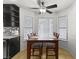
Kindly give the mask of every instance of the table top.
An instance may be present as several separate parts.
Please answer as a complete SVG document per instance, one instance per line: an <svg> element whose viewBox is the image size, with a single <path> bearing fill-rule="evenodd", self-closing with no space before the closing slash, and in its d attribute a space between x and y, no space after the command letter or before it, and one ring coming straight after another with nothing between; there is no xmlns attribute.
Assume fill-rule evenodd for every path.
<svg viewBox="0 0 79 59"><path fill-rule="evenodd" d="M37 36L33 36L29 39L27 40L57 40L57 38L55 37L51 37L53 38L49 37L41 37Z"/></svg>
<svg viewBox="0 0 79 59"><path fill-rule="evenodd" d="M56 38L52 38L54 39L29 39L26 41L33 41L31 42L36 41L42 41L40 42L45 41L43 42L52 41L60 41Z"/></svg>

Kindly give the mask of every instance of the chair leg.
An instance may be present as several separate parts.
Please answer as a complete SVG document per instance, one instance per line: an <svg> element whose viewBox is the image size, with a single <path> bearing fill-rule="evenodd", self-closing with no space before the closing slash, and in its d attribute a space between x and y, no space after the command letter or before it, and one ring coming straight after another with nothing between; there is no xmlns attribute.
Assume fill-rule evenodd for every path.
<svg viewBox="0 0 79 59"><path fill-rule="evenodd" d="M46 59L48 59L48 48L46 48Z"/></svg>
<svg viewBox="0 0 79 59"><path fill-rule="evenodd" d="M32 49L32 55L34 55L34 49Z"/></svg>
<svg viewBox="0 0 79 59"><path fill-rule="evenodd" d="M42 53L42 48L40 48L39 51L39 59L41 59Z"/></svg>
<svg viewBox="0 0 79 59"><path fill-rule="evenodd" d="M38 57L40 58L38 59L41 59L42 53L42 48L38 48L39 53ZM32 52L32 56L34 56L35 49L33 47Z"/></svg>

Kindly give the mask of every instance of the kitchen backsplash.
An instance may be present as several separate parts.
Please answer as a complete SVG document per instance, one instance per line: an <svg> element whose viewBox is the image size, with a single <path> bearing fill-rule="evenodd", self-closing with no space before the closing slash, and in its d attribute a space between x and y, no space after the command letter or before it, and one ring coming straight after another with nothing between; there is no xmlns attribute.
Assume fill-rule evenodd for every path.
<svg viewBox="0 0 79 59"><path fill-rule="evenodd" d="M14 35L19 35L19 28L17 27L4 27L3 30L3 35L7 36Z"/></svg>

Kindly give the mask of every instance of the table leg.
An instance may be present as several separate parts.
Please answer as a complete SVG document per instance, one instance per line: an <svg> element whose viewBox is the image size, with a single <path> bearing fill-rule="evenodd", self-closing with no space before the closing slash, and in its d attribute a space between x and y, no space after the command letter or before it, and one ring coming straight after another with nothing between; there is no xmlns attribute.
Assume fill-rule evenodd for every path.
<svg viewBox="0 0 79 59"><path fill-rule="evenodd" d="M30 59L31 53L31 46L29 42L27 42L27 59Z"/></svg>
<svg viewBox="0 0 79 59"><path fill-rule="evenodd" d="M58 46L58 42L56 42L56 52L55 50L56 55L56 59L58 59L58 49L59 51Z"/></svg>

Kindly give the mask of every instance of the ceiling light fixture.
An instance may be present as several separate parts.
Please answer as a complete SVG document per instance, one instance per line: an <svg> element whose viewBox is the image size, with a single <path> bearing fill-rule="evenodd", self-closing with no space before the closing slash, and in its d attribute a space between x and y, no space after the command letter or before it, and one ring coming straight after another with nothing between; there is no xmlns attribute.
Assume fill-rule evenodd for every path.
<svg viewBox="0 0 79 59"><path fill-rule="evenodd" d="M46 8L40 8L41 15L42 13L43 15L46 11Z"/></svg>

